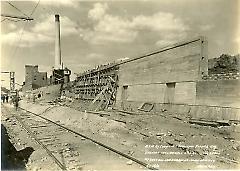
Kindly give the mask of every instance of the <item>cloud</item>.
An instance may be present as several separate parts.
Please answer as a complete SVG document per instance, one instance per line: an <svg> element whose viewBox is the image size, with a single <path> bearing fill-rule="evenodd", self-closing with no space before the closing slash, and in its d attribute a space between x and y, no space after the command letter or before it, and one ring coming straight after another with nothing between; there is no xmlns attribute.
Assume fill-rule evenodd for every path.
<svg viewBox="0 0 240 171"><path fill-rule="evenodd" d="M233 41L235 43L236 43L238 53L240 53L240 36L236 37Z"/></svg>
<svg viewBox="0 0 240 171"><path fill-rule="evenodd" d="M88 16L90 19L97 20L101 19L105 14L106 10L108 9L108 5L105 3L103 4L99 3L95 3L93 9L90 10L88 14Z"/></svg>
<svg viewBox="0 0 240 171"><path fill-rule="evenodd" d="M3 44L7 44L11 45L15 43L16 40L20 40L21 38L21 43L18 44L19 47L31 47L37 44L44 43L48 43L54 41L54 38L41 34L35 33L28 31L24 31L24 35L23 33L20 39L19 36L18 32L12 32L2 35L2 42Z"/></svg>
<svg viewBox="0 0 240 171"><path fill-rule="evenodd" d="M42 6L43 5L54 6L58 7L62 6L71 7L77 8L78 6L77 1L75 0L43 0L40 2Z"/></svg>
<svg viewBox="0 0 240 171"><path fill-rule="evenodd" d="M79 58L78 54L77 56L72 56L68 58L70 59L66 59L64 62L64 64L67 64L67 66L75 66L79 64L80 64L85 67L83 68L90 67L86 69L88 69L94 67L96 65L101 64L105 62L107 62L107 57L100 53L98 53L92 52L94 53L89 53L84 55L80 55L85 57L81 58L83 57ZM76 61L79 61L79 63L76 63Z"/></svg>
<svg viewBox="0 0 240 171"><path fill-rule="evenodd" d="M104 63L108 62L107 61L107 57L100 53L90 53L86 55L85 56L85 57L83 61L82 61L83 63L92 64L92 66Z"/></svg>
<svg viewBox="0 0 240 171"><path fill-rule="evenodd" d="M47 72L47 76L50 77L51 74L52 76L52 67L48 65L38 65L39 69L39 72Z"/></svg>
<svg viewBox="0 0 240 171"><path fill-rule="evenodd" d="M94 59L98 58L98 59L103 57L103 55L101 54L95 53L91 53L87 55L86 58Z"/></svg>
<svg viewBox="0 0 240 171"><path fill-rule="evenodd" d="M95 3L93 9L90 9L88 13L88 17L89 19L94 21L95 23L93 30L86 30L81 34L83 38L83 39L93 44L103 44L106 42L130 42L136 38L138 32L129 30L130 28L130 21L122 19L121 17L111 15L107 14L107 11L108 7L107 3L102 4L100 3Z"/></svg>
<svg viewBox="0 0 240 171"><path fill-rule="evenodd" d="M173 31L175 32L166 32L166 34L163 33L161 36L160 40L157 41L156 44L159 48L160 47L167 46L180 41L187 38L187 33L183 31L184 32L177 31Z"/></svg>
<svg viewBox="0 0 240 171"><path fill-rule="evenodd" d="M134 17L132 21L132 27L134 27L136 29L142 29L160 32L161 31L177 31L175 30L182 31L186 31L188 28L183 22L181 19L176 17L171 13L157 12L159 13L156 13L151 16L144 16L142 15Z"/></svg>
<svg viewBox="0 0 240 171"><path fill-rule="evenodd" d="M202 25L199 27L201 31L208 31L214 28L214 25L212 24L204 24L206 25Z"/></svg>
<svg viewBox="0 0 240 171"><path fill-rule="evenodd" d="M72 79L74 78L76 74L81 73L85 71L93 68L93 65L89 64L76 63L76 60L75 63L68 63L67 67L71 69L72 73L71 75L74 76L70 78Z"/></svg>
<svg viewBox="0 0 240 171"><path fill-rule="evenodd" d="M118 58L116 61L120 62L118 61L124 61L130 59L128 57L124 57L122 58Z"/></svg>
<svg viewBox="0 0 240 171"><path fill-rule="evenodd" d="M11 31L16 29L18 27L13 23L8 23L7 26L10 31L11 29Z"/></svg>
<svg viewBox="0 0 240 171"><path fill-rule="evenodd" d="M131 18L125 18L107 13L108 7L106 3L104 4L96 3L93 8L89 10L88 14L88 18L93 21L94 25L92 29L86 29L81 31L81 37L86 41L93 44L102 44L114 42L123 43L129 42L133 42L141 32L145 32L146 34L150 32L156 34L156 37L167 39L161 41L171 41L176 38L182 37L185 32L189 29L187 25L185 25L182 19L175 16L172 13L158 12L152 15L147 16L141 15L134 16ZM167 37L166 34L171 34L171 37Z"/></svg>
<svg viewBox="0 0 240 171"><path fill-rule="evenodd" d="M240 23L238 23L236 31L235 37L233 41L235 42L233 43L236 43L238 53L240 53ZM239 5L240 7L240 2Z"/></svg>
<svg viewBox="0 0 240 171"><path fill-rule="evenodd" d="M21 47L30 47L38 45L42 43L50 43L54 42L55 34L55 26L54 17L52 16L41 16L40 18L40 22L38 22L31 28L27 30L24 30L22 35L21 38L21 43L18 45ZM72 21L68 18L68 17L64 16L60 18L61 26L61 36L78 35L79 33L77 24ZM18 29L13 32L11 32L2 35L2 43L7 44L12 44L17 40L15 39L19 40L19 36L22 31Z"/></svg>
<svg viewBox="0 0 240 171"><path fill-rule="evenodd" d="M31 30L36 33L47 34L45 35L54 36L55 34L55 21L53 16L48 16L46 19L46 16L41 16L42 19L44 19L40 22L35 24L35 25ZM60 16L60 21L61 35L63 36L67 36L73 34L78 34L78 26L75 22L71 21L68 17L64 16Z"/></svg>
<svg viewBox="0 0 240 171"><path fill-rule="evenodd" d="M107 42L119 42L123 43L127 42L131 42L135 39L137 35L137 31L131 30L130 25L131 23L128 21L116 16L106 15L105 15L103 19L98 22L97 24L94 28L94 30L88 30L83 33L83 39L91 43L96 44L104 44Z"/></svg>

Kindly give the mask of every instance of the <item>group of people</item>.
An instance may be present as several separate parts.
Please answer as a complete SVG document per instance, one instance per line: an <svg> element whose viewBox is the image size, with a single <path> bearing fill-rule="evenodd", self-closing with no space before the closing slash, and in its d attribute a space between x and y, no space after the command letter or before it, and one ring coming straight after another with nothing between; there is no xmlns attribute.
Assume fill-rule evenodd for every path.
<svg viewBox="0 0 240 171"><path fill-rule="evenodd" d="M7 104L9 100L9 96L7 95L1 95L1 99L4 104L6 102Z"/></svg>
<svg viewBox="0 0 240 171"><path fill-rule="evenodd" d="M12 96L11 99L11 103L13 103L16 109L16 111L19 105L19 100L20 100L18 96ZM9 95L1 95L1 99L2 103L8 103L10 98Z"/></svg>

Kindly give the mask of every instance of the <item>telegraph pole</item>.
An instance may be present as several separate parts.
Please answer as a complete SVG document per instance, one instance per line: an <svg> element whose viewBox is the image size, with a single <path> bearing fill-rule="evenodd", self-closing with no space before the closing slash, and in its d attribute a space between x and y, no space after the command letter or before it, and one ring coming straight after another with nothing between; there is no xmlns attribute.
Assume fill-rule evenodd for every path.
<svg viewBox="0 0 240 171"><path fill-rule="evenodd" d="M5 74L10 74L10 91L14 91L15 89L15 72L4 71L0 73Z"/></svg>

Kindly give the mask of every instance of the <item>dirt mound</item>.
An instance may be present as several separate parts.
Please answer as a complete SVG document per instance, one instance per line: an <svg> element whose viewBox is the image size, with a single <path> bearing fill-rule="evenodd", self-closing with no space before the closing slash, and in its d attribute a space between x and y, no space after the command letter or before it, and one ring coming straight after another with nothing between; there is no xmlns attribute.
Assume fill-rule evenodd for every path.
<svg viewBox="0 0 240 171"><path fill-rule="evenodd" d="M47 104L43 105L31 103L27 103L26 101L20 101L19 104L20 107L27 110L37 114L41 114L47 110L48 109L52 107L51 105L45 105Z"/></svg>
<svg viewBox="0 0 240 171"><path fill-rule="evenodd" d="M107 119L108 118L101 117L97 115L86 113L75 110L68 107L58 106L51 110L51 109L45 113L43 115L48 118L55 121L58 121L66 125L67 125L78 128L82 130L91 132L94 134L96 133L101 134L105 136L108 136L116 138L117 134L112 132L115 131L127 132L127 129L124 123L122 123L115 121Z"/></svg>

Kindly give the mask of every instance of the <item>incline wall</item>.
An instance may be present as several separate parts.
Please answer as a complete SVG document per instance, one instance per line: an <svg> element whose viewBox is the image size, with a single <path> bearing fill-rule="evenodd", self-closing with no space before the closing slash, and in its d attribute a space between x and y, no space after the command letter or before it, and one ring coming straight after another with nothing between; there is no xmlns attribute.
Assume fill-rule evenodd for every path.
<svg viewBox="0 0 240 171"><path fill-rule="evenodd" d="M207 75L208 69L207 61L208 59L206 51L207 51L207 41L202 37L198 37L198 38L176 44L144 56L126 62L120 65L119 72L119 86L116 104L118 107L123 106L125 102L130 101L162 103L173 103L195 104L196 96L196 81L201 80L203 75Z"/></svg>
<svg viewBox="0 0 240 171"><path fill-rule="evenodd" d="M154 104L154 108L152 110L156 112L165 110L171 113L180 114L189 117L201 119L220 120L240 120L240 82L239 77L235 75L240 73L224 73L225 77L219 76L213 79L208 79L212 76L208 74L207 40L202 37L199 37L194 39L176 44L159 50L155 52L129 60L120 64L119 67L119 77L117 94L115 107L126 110L136 110L146 102ZM234 75L234 77L227 76L229 75Z"/></svg>

